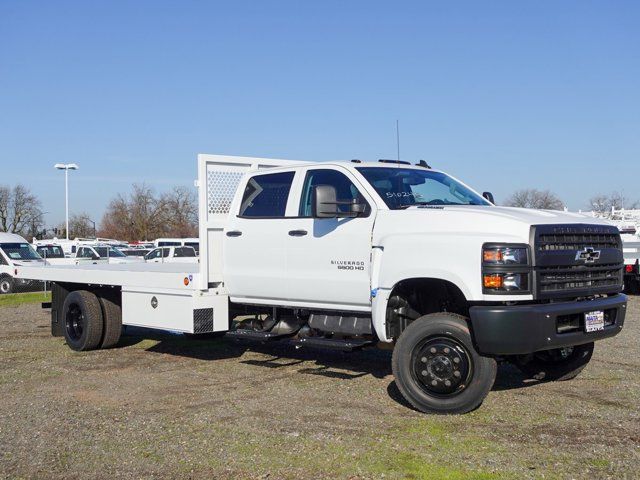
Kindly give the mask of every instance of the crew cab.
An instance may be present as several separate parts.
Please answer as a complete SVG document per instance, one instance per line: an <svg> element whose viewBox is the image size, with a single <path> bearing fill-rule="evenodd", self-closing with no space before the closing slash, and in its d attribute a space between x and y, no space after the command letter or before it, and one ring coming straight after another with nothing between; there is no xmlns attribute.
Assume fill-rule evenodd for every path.
<svg viewBox="0 0 640 480"><path fill-rule="evenodd" d="M376 346L393 349L391 362L398 389L410 404L422 412L463 413L479 406L493 386L498 361L510 361L538 380L573 379L590 360L595 342L619 334L625 320L626 298L622 293L623 258L619 232L615 227L579 214L500 207L452 176L421 163L415 166L404 162L303 162L200 154L198 162L200 263L192 264L99 265L82 267L20 268L18 276L53 281L52 334L63 336L70 348L83 351L117 344L122 324L175 330L194 335L224 334L239 339L292 342L298 346L352 350Z"/></svg>

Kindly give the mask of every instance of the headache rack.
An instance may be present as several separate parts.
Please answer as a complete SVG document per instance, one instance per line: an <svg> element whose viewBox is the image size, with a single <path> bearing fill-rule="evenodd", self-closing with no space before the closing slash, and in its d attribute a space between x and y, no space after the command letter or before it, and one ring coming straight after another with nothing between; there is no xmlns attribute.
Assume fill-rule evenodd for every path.
<svg viewBox="0 0 640 480"><path fill-rule="evenodd" d="M536 297L540 299L586 296L621 292L623 285L623 263L622 244L618 230L615 226L575 224L576 225L544 225L534 226L532 232L534 251L534 283Z"/></svg>

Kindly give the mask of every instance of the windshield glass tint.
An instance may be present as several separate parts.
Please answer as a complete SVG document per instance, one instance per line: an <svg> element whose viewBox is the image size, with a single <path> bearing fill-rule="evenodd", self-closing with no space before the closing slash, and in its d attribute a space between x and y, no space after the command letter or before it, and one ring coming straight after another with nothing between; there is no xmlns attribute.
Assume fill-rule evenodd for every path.
<svg viewBox="0 0 640 480"><path fill-rule="evenodd" d="M30 244L26 243L5 243L0 245L0 247L11 260L37 260L42 259L31 246Z"/></svg>
<svg viewBox="0 0 640 480"><path fill-rule="evenodd" d="M61 247L57 246L45 246L43 247L37 247L37 252L42 257L51 258L55 259L56 258L64 258L64 253Z"/></svg>
<svg viewBox="0 0 640 480"><path fill-rule="evenodd" d="M126 257L123 253L116 249L112 247L94 247L96 251L100 257Z"/></svg>
<svg viewBox="0 0 640 480"><path fill-rule="evenodd" d="M417 205L478 205L487 206L491 204L486 200L444 173L435 171L388 167L361 167L357 169L374 188L390 209L399 209Z"/></svg>

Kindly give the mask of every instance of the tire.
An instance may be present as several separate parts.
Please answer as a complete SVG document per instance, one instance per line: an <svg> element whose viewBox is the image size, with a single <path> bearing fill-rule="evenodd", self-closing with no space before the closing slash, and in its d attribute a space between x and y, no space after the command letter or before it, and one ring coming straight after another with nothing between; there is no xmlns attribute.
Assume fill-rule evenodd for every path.
<svg viewBox="0 0 640 480"><path fill-rule="evenodd" d="M103 318L102 309L99 301L96 295L88 291L78 290L69 293L65 299L63 306L62 313L64 336L69 347L74 350L79 351L84 351L96 349L100 344L103 332Z"/></svg>
<svg viewBox="0 0 640 480"><path fill-rule="evenodd" d="M122 321L121 306L110 299L100 295L98 298L101 307L103 318L103 332L100 344L100 348L110 348L118 344L122 331Z"/></svg>
<svg viewBox="0 0 640 480"><path fill-rule="evenodd" d="M523 373L530 378L542 381L566 381L575 378L584 368L589 362L592 356L594 348L594 342L561 349L556 349L538 352L528 356L518 358L516 364Z"/></svg>
<svg viewBox="0 0 640 480"><path fill-rule="evenodd" d="M478 407L492 388L497 372L497 365L495 359L479 355L474 346L466 317L449 313L436 313L423 316L410 323L397 340L392 357L392 368L398 388L406 400L418 410L425 413L452 414L466 413Z"/></svg>
<svg viewBox="0 0 640 480"><path fill-rule="evenodd" d="M1 277L0 278L0 294L6 294L13 293L14 289L14 283L13 279L9 276L3 276Z"/></svg>

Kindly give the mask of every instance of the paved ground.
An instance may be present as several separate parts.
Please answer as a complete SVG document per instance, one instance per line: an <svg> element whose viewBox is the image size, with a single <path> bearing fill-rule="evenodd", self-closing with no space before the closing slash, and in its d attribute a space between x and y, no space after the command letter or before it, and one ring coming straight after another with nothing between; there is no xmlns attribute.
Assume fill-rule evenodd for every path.
<svg viewBox="0 0 640 480"><path fill-rule="evenodd" d="M126 336L117 349L83 353L71 352L60 338L50 338L47 314L37 305L0 307L0 477L91 478L451 478L638 478L640 468L640 297L631 300L626 328L618 337L598 343L592 363L572 382L540 384L526 381L512 366L501 366L495 387L479 410L463 416L427 416L411 410L401 399L391 376L389 352L371 351L352 354L299 350L286 346L248 346L228 341L189 341L177 336Z"/></svg>

